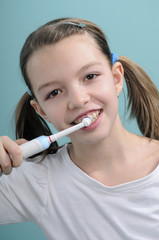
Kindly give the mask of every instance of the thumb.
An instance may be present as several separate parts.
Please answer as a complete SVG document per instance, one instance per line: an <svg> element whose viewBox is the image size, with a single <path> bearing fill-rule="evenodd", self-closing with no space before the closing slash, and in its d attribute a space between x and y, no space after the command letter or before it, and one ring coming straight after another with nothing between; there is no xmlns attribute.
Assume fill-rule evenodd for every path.
<svg viewBox="0 0 159 240"><path fill-rule="evenodd" d="M19 145L24 144L22 143L29 142L25 139L23 138L21 139L15 140L15 144L16 143Z"/></svg>

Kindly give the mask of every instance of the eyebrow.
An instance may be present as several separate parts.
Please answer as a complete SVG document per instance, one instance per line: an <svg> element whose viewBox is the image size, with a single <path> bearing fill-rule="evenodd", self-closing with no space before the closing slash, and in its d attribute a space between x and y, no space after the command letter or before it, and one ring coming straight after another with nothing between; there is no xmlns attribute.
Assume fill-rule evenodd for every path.
<svg viewBox="0 0 159 240"><path fill-rule="evenodd" d="M101 64L103 63L94 61L92 62L91 62L88 64L84 66L80 69L78 73L80 74L81 72L89 68L90 67L94 66L95 65L103 65Z"/></svg>
<svg viewBox="0 0 159 240"><path fill-rule="evenodd" d="M57 81L52 81L45 83L40 86L39 87L37 91L38 92L42 90L42 89L52 85L55 84L60 83Z"/></svg>
<svg viewBox="0 0 159 240"><path fill-rule="evenodd" d="M100 62L92 62L82 67L78 72L79 75L82 71L83 71L89 68L90 67L94 66L95 65L102 65L102 63ZM45 88L54 84L60 83L57 81L51 81L46 83L45 83L40 86L39 87L37 91L39 92L40 91L44 88Z"/></svg>

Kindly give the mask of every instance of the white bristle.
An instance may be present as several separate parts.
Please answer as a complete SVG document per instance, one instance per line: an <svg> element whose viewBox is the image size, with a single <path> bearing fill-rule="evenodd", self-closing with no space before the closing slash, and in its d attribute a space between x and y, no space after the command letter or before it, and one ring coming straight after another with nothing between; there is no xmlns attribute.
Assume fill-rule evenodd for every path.
<svg viewBox="0 0 159 240"><path fill-rule="evenodd" d="M86 117L88 118L84 118L82 121L82 122L86 128L88 126L92 123L92 118L91 117Z"/></svg>

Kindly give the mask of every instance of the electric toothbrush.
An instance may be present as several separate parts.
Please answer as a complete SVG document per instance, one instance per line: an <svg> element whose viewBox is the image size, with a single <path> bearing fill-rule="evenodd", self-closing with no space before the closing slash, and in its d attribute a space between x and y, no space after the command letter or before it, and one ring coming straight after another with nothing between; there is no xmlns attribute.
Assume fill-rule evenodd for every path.
<svg viewBox="0 0 159 240"><path fill-rule="evenodd" d="M58 139L68 135L84 127L85 127L89 126L92 122L92 121L91 117L87 117L83 119L82 122L76 125L62 131L52 135L48 136L41 136L34 139L23 144L19 146L21 149L23 153L23 158L27 158L45 150L49 147L51 143L57 141Z"/></svg>

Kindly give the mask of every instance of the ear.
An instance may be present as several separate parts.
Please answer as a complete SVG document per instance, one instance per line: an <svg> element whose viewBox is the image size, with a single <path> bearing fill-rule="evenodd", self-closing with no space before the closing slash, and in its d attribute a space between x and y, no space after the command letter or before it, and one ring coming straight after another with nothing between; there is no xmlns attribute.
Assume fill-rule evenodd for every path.
<svg viewBox="0 0 159 240"><path fill-rule="evenodd" d="M121 92L123 88L124 71L122 64L120 62L116 62L112 67L112 71L115 85L117 95L118 97Z"/></svg>
<svg viewBox="0 0 159 240"><path fill-rule="evenodd" d="M49 122L50 122L47 117L47 116L39 104L36 100L31 100L30 102L31 106L35 109L36 112L46 120Z"/></svg>

